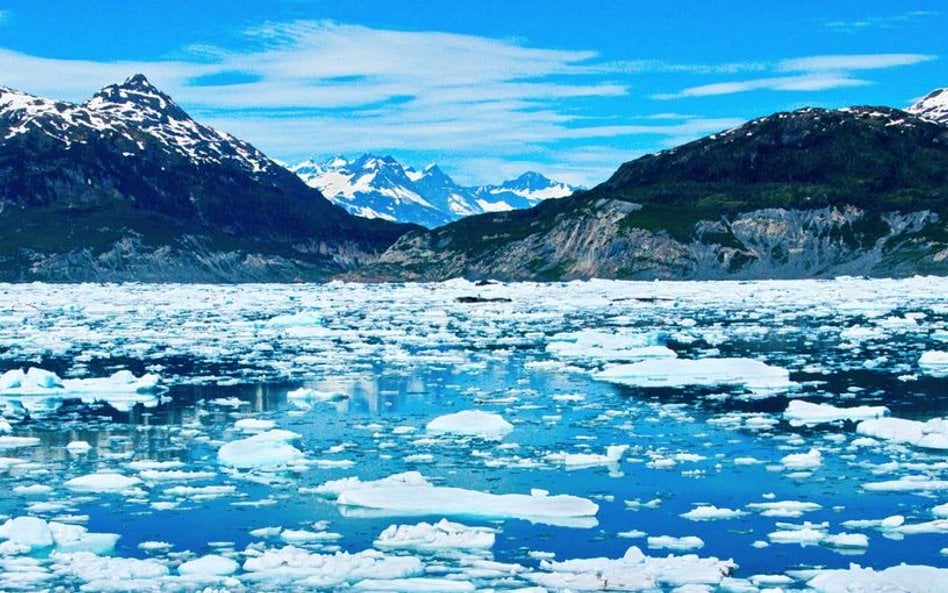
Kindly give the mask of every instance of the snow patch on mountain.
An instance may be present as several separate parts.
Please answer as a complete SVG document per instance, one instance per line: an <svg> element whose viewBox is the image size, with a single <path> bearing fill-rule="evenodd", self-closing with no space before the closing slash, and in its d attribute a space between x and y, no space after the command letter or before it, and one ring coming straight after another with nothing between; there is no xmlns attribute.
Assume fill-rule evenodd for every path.
<svg viewBox="0 0 948 593"><path fill-rule="evenodd" d="M531 207L543 200L562 197L572 194L577 188L551 180L538 173L530 172L501 184L476 187L461 186L434 164L429 165L420 170L404 166L391 157L366 154L352 160L339 156L323 161L308 160L289 168L309 185L319 190L329 199L351 213L367 217L415 223L430 227L436 227L466 216Z"/></svg>
<svg viewBox="0 0 948 593"><path fill-rule="evenodd" d="M264 172L277 165L253 146L195 121L166 95L151 84L144 75L136 74L121 83L107 86L81 105L47 99L0 86L0 122L7 131L2 140L8 140L36 128L68 147L76 143L87 143L89 134L99 137L122 137L134 143L139 151L145 151L153 139L166 152L179 154L196 163L234 165L254 173Z"/></svg>
<svg viewBox="0 0 948 593"><path fill-rule="evenodd" d="M944 88L936 89L907 109L907 111L925 119L938 123L944 124L948 124L948 87Z"/></svg>

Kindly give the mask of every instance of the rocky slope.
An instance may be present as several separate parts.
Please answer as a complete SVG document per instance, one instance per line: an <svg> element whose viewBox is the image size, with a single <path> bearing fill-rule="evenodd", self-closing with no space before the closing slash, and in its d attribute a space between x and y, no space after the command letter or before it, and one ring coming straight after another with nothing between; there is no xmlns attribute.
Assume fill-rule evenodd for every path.
<svg viewBox="0 0 948 593"><path fill-rule="evenodd" d="M428 227L436 227L470 215L528 208L545 199L565 197L578 189L549 179L539 173L529 172L501 184L475 187L460 186L436 165L429 165L420 171L402 165L392 157L366 154L353 160L337 156L324 162L306 161L289 168L310 186L318 189L332 202L359 216L419 224Z"/></svg>
<svg viewBox="0 0 948 593"><path fill-rule="evenodd" d="M948 128L904 111L879 107L856 107L842 110L804 109L757 119L731 130L625 164L607 181L594 189L520 211L471 217L432 231L407 233L377 263L358 272L360 279L440 279L458 276L512 280L558 280L596 277L642 279L801 278L852 274L882 276L948 272Z"/></svg>
<svg viewBox="0 0 948 593"><path fill-rule="evenodd" d="M109 85L83 104L59 103L0 86L0 229L0 280L124 280L217 281L321 279L371 261L411 227L355 217L338 208L252 146L195 121L139 74L118 85Z"/></svg>

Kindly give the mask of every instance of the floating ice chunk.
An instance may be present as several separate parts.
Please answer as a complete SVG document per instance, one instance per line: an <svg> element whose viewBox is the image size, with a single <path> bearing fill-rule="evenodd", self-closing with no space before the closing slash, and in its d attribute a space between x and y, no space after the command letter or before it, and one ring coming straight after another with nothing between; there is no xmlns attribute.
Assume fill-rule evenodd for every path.
<svg viewBox="0 0 948 593"><path fill-rule="evenodd" d="M813 403L802 400L790 400L783 416L795 424L815 424L845 420L861 420L889 416L889 409L884 406L863 406L843 408L825 404Z"/></svg>
<svg viewBox="0 0 948 593"><path fill-rule="evenodd" d="M136 477L125 476L121 474L108 472L100 472L77 477L66 481L64 485L71 490L82 492L94 492L99 493L120 492L142 484L142 480Z"/></svg>
<svg viewBox="0 0 948 593"><path fill-rule="evenodd" d="M173 544L168 542L160 541L150 540L139 543L137 547L142 550L148 552L154 552L166 550L173 548Z"/></svg>
<svg viewBox="0 0 948 593"><path fill-rule="evenodd" d="M118 534L100 533L89 533L85 527L55 522L48 522L37 517L21 516L6 521L0 528L0 537L23 551L29 551L56 546L56 552L71 552L86 551L99 554L111 551L119 538Z"/></svg>
<svg viewBox="0 0 948 593"><path fill-rule="evenodd" d="M466 410L460 412L443 415L431 420L426 427L429 432L436 433L445 433L496 438L501 438L513 430L513 426L498 414L476 410Z"/></svg>
<svg viewBox="0 0 948 593"><path fill-rule="evenodd" d="M39 438L33 437L22 437L5 435L0 437L0 449L12 449L24 447L31 447L40 445L41 442Z"/></svg>
<svg viewBox="0 0 948 593"><path fill-rule="evenodd" d="M270 430L275 428L276 424L274 421L254 418L244 418L236 421L234 425L236 429L247 432L261 432Z"/></svg>
<svg viewBox="0 0 948 593"><path fill-rule="evenodd" d="M752 510L759 511L762 516L774 517L797 518L806 513L820 510L822 506L816 503L789 500L785 501L780 501L756 503L751 503L746 506Z"/></svg>
<svg viewBox="0 0 948 593"><path fill-rule="evenodd" d="M654 358L673 358L677 356L674 351L664 346L666 334L622 335L592 330L583 330L575 332L563 333L552 336L546 350L555 357L566 360L586 360L596 362L631 362Z"/></svg>
<svg viewBox="0 0 948 593"><path fill-rule="evenodd" d="M409 578L388 580L370 579L363 580L353 584L352 589L358 591L405 592L444 593L467 592L475 591L476 587L472 583L465 581L431 578Z"/></svg>
<svg viewBox="0 0 948 593"><path fill-rule="evenodd" d="M878 571L853 564L849 569L822 570L807 582L808 587L820 593L943 593L948 582L948 569L929 566L901 565Z"/></svg>
<svg viewBox="0 0 948 593"><path fill-rule="evenodd" d="M299 404L324 403L329 402L340 401L349 398L348 394L342 392L332 391L324 391L302 387L287 393L287 397L292 403Z"/></svg>
<svg viewBox="0 0 948 593"><path fill-rule="evenodd" d="M768 537L772 542L782 544L798 544L802 546L813 545L821 545L834 548L853 549L863 549L869 546L868 537L864 534L843 533L831 534L826 532L827 524L814 524L807 522L801 526L782 524L777 525L786 529L770 533Z"/></svg>
<svg viewBox="0 0 948 593"><path fill-rule="evenodd" d="M426 551L452 549L489 549L494 545L495 537L494 529L479 527L471 527L443 519L433 525L425 522L414 525L392 525L383 530L375 542L375 546L381 549L401 549Z"/></svg>
<svg viewBox="0 0 948 593"><path fill-rule="evenodd" d="M54 542L53 535L47 522L40 518L28 516L21 516L6 521L0 528L0 539L5 539L13 543L33 549L52 546Z"/></svg>
<svg viewBox="0 0 948 593"><path fill-rule="evenodd" d="M227 443L218 450L218 460L221 464L239 469L247 469L260 468L268 469L288 466L304 460L304 453L289 443L300 438L299 434L284 430L270 430L242 439Z"/></svg>
<svg viewBox="0 0 948 593"><path fill-rule="evenodd" d="M85 527L54 522L50 522L49 527L53 535L57 553L90 552L98 555L111 552L114 548L120 536L112 533L90 533Z"/></svg>
<svg viewBox="0 0 948 593"><path fill-rule="evenodd" d="M21 369L11 369L0 375L0 391L4 392L21 387L26 378L25 372Z"/></svg>
<svg viewBox="0 0 948 593"><path fill-rule="evenodd" d="M149 482L170 481L179 481L206 480L214 478L217 474L215 472L205 471L166 470L144 470L139 473L139 477Z"/></svg>
<svg viewBox="0 0 948 593"><path fill-rule="evenodd" d="M24 377L22 383L23 386L29 386L41 389L48 389L63 388L62 380L53 372L42 369L30 367Z"/></svg>
<svg viewBox="0 0 948 593"><path fill-rule="evenodd" d="M16 370L6 372L0 380L0 394L9 397L40 396L60 397L75 396L86 402L103 401L122 411L127 411L138 402L148 406L156 405L158 400L154 393L160 389L160 377L150 373L137 378L129 370L120 370L106 378L61 379L53 372L31 367L26 373Z"/></svg>
<svg viewBox="0 0 948 593"><path fill-rule="evenodd" d="M634 545L620 559L596 558L567 560L562 562L541 561L541 569L546 572L527 573L525 577L550 590L597 591L601 590L652 591L664 590L664 587L682 587L688 585L718 585L737 566L733 561L714 558L701 558L695 555L675 556L656 558L646 556Z"/></svg>
<svg viewBox="0 0 948 593"><path fill-rule="evenodd" d="M664 535L662 536L649 536L646 541L649 548L660 549L685 550L690 550L699 549L704 546L704 541L700 538L696 536L691 536L677 537Z"/></svg>
<svg viewBox="0 0 948 593"><path fill-rule="evenodd" d="M419 575L425 570L421 560L415 557L391 556L375 550L368 550L354 554L343 552L330 555L310 553L291 545L280 549L271 549L246 560L243 565L245 573L240 577L243 581L264 583L267 589L280 589L279 585L293 585L312 588L329 588L366 579L397 579Z"/></svg>
<svg viewBox="0 0 948 593"><path fill-rule="evenodd" d="M88 452L92 447L88 442L84 441L80 441L72 441L67 444L66 448L70 453L75 454L82 454Z"/></svg>
<svg viewBox="0 0 948 593"><path fill-rule="evenodd" d="M948 418L936 418L924 422L898 418L879 418L862 421L855 427L858 433L872 437L898 443L903 443L922 448L948 450Z"/></svg>
<svg viewBox="0 0 948 593"><path fill-rule="evenodd" d="M948 375L948 351L926 351L921 356L918 363L923 372L933 375L938 376Z"/></svg>
<svg viewBox="0 0 948 593"><path fill-rule="evenodd" d="M551 453L544 456L545 460L563 465L568 469L578 469L601 466L618 466L622 457L629 448L629 445L613 445L606 447L606 454L579 453Z"/></svg>
<svg viewBox="0 0 948 593"><path fill-rule="evenodd" d="M437 514L451 516L473 516L521 519L553 525L595 525L594 518L599 509L598 505L587 499L569 495L550 496L539 490L532 491L530 495L516 494L496 494L459 488L435 486L430 483L419 472L404 472L373 482L361 482L357 477L327 482L315 490L320 494L335 494L339 505L373 510L383 516L404 516Z"/></svg>
<svg viewBox="0 0 948 593"><path fill-rule="evenodd" d="M916 475L903 477L897 480L865 483L862 487L868 491L907 492L928 492L948 490L948 480L937 480L925 475Z"/></svg>
<svg viewBox="0 0 948 593"><path fill-rule="evenodd" d="M720 508L713 505L701 505L679 516L694 521L701 521L720 520L737 518L747 515L747 512L738 509Z"/></svg>
<svg viewBox="0 0 948 593"><path fill-rule="evenodd" d="M239 566L237 562L229 558L223 556L211 554L182 563L178 568L179 574L184 575L200 577L212 577L227 576L232 574L238 570Z"/></svg>
<svg viewBox="0 0 948 593"><path fill-rule="evenodd" d="M323 531L315 532L317 531L285 529L279 535L282 540L288 543L297 544L321 541L334 541L340 539L341 535L337 533Z"/></svg>
<svg viewBox="0 0 948 593"><path fill-rule="evenodd" d="M948 518L948 503L943 503L945 504L938 505L932 508L932 512L934 516L942 518Z"/></svg>
<svg viewBox="0 0 948 593"><path fill-rule="evenodd" d="M805 469L819 467L822 463L822 454L817 448L811 448L808 452L804 453L790 454L783 457L780 462L786 467L793 469Z"/></svg>
<svg viewBox="0 0 948 593"><path fill-rule="evenodd" d="M85 583L81 588L84 591L121 591L148 590L154 588L156 580L168 574L168 567L154 560L143 560L131 558L101 557L89 552L76 552L74 553L56 553L52 556L54 569L59 575L76 577Z"/></svg>
<svg viewBox="0 0 948 593"><path fill-rule="evenodd" d="M780 390L789 388L796 384L789 380L789 372L785 369L768 365L757 360L741 358L713 358L696 360L682 359L649 360L610 367L594 375L595 379L636 387L682 387L694 385L702 386L739 385L755 391L762 390Z"/></svg>

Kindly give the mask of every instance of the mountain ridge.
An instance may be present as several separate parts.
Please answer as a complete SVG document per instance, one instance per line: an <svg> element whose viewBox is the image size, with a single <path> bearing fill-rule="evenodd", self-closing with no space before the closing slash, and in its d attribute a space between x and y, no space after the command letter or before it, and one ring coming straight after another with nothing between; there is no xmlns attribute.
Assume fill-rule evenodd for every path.
<svg viewBox="0 0 948 593"><path fill-rule="evenodd" d="M307 160L289 168L309 185L319 190L334 203L357 215L402 222L411 222L429 227L436 227L469 215L531 207L544 199L560 198L570 194L578 188L554 181L536 172L527 172L514 179L494 185L464 186L457 183L436 164L430 164L420 170L404 166L392 157L367 153L353 159L337 156L323 161Z"/></svg>

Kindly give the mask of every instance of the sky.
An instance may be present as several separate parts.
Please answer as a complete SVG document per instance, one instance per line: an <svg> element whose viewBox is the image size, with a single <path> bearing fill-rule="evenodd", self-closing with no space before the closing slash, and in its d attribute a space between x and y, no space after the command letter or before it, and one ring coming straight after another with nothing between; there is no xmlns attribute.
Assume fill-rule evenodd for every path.
<svg viewBox="0 0 948 593"><path fill-rule="evenodd" d="M248 141L283 163L368 152L392 156L413 167L435 162L462 184L495 183L531 169L587 188L606 179L623 162L737 125L755 117L806 106L835 107L863 104L905 107L935 88L948 86L948 2L861 1L803 2L581 0L381 1L340 0L64 1L0 0L0 85L51 98L82 102L102 87L141 72L194 117Z"/></svg>

